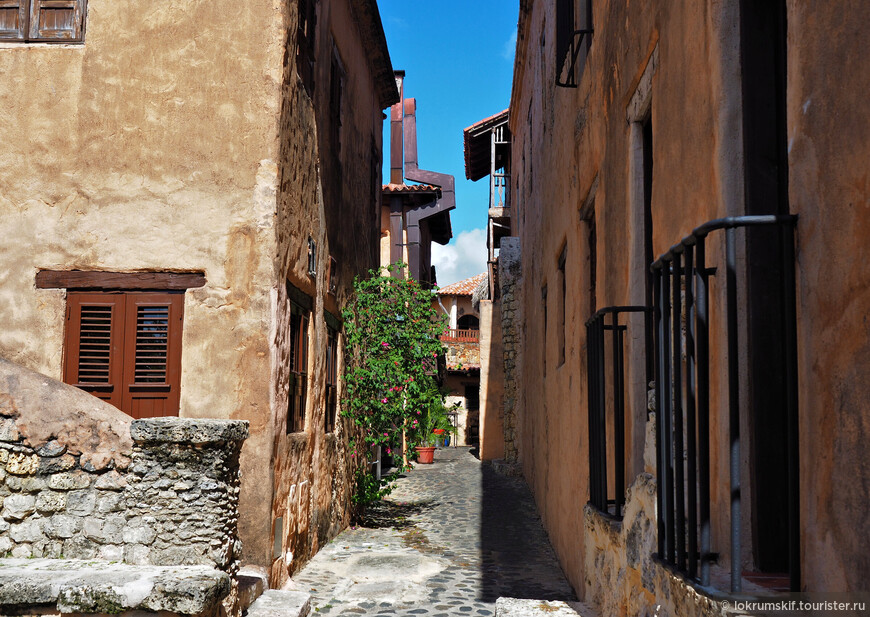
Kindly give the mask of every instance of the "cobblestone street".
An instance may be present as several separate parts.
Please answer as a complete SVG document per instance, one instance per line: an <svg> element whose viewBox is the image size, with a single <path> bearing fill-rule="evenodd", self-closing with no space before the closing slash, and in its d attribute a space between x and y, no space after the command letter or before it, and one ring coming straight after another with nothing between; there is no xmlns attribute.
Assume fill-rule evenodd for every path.
<svg viewBox="0 0 870 617"><path fill-rule="evenodd" d="M309 592L312 596L312 615L429 616L438 617L494 615L495 601L501 596L572 601L575 597L560 568L545 533L526 485L520 480L501 476L472 456L468 448L439 448L433 465L419 465L402 479L388 500L369 514L365 525L346 530L312 559L284 588Z"/></svg>

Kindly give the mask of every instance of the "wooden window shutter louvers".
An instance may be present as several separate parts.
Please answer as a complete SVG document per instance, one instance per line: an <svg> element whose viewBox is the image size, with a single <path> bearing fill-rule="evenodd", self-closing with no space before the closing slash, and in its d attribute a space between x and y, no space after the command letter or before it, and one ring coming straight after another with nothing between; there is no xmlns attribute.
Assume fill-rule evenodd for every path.
<svg viewBox="0 0 870 617"><path fill-rule="evenodd" d="M84 12L84 0L31 0L29 39L36 41L81 41Z"/></svg>
<svg viewBox="0 0 870 617"><path fill-rule="evenodd" d="M17 41L24 40L27 26L28 8L27 0L0 0L0 41Z"/></svg>
<svg viewBox="0 0 870 617"><path fill-rule="evenodd" d="M125 334L124 389L122 409L136 418L178 415L179 395L183 294L133 293L127 295Z"/></svg>
<svg viewBox="0 0 870 617"><path fill-rule="evenodd" d="M68 299L69 310L66 334L66 355L64 369L64 380L89 392L95 396L120 408L122 396L123 370L122 354L124 333L125 305L123 295L91 293L71 293Z"/></svg>

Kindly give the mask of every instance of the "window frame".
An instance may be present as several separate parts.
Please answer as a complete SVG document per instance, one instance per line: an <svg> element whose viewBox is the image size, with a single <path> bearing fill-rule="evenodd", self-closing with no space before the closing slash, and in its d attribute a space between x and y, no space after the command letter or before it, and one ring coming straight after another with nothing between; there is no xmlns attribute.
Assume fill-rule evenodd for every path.
<svg viewBox="0 0 870 617"><path fill-rule="evenodd" d="M325 396L324 401L324 429L327 434L335 431L338 408L338 386L339 340L340 332L327 323L326 327L327 341L325 350L326 354Z"/></svg>
<svg viewBox="0 0 870 617"><path fill-rule="evenodd" d="M184 290L114 290L70 289L68 293L64 336L63 381L90 393L116 407L133 418L179 416L184 302ZM86 380L82 375L82 347L88 345L92 356L94 347L106 347L95 335L86 336L83 313L85 308L110 307L108 351L104 352L107 381L97 381L94 374ZM141 309L165 307L165 337L157 335L159 339L165 339L165 354L165 363L159 363L160 350L154 350L155 342L143 341L141 334L146 330L153 330L157 325L140 320ZM162 372L163 382L152 379L138 380L143 372L152 369L156 365L164 365ZM150 369L137 370L143 360L151 358ZM159 403L147 403L143 401L161 401L162 413L152 413ZM94 358L95 364L103 364L103 358ZM98 317L96 321L106 321Z"/></svg>
<svg viewBox="0 0 870 617"><path fill-rule="evenodd" d="M0 11L7 11L18 8L18 28L0 30L0 43L19 43L24 44L41 43L60 44L83 43L85 37L87 9L87 0L0 0ZM57 29L40 29L41 10L70 9L74 12L69 28Z"/></svg>
<svg viewBox="0 0 870 617"><path fill-rule="evenodd" d="M305 427L308 387L308 333L310 322L310 311L295 301L290 300L290 361L288 375L288 390L286 434L305 432Z"/></svg>

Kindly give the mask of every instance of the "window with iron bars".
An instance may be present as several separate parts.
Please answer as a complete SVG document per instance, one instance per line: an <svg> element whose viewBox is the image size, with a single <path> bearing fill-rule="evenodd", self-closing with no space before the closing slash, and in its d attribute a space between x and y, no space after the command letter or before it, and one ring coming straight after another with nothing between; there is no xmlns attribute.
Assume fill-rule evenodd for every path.
<svg viewBox="0 0 870 617"><path fill-rule="evenodd" d="M592 0L557 0L556 5L556 86L576 88L585 66L587 56L592 40L593 32L592 9Z"/></svg>

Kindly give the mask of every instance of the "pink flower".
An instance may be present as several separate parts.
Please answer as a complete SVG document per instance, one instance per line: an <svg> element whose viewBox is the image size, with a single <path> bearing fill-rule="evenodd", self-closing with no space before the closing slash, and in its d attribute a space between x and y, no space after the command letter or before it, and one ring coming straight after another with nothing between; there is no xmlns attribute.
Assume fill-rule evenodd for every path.
<svg viewBox="0 0 870 617"><path fill-rule="evenodd" d="M386 347L385 348L389 347L389 344L386 342L382 342L382 347Z"/></svg>
<svg viewBox="0 0 870 617"><path fill-rule="evenodd" d="M388 433L385 432L384 435L385 437L389 437Z"/></svg>
<svg viewBox="0 0 870 617"><path fill-rule="evenodd" d="M391 449L389 448L387 448L386 451L388 455L391 454Z"/></svg>
<svg viewBox="0 0 870 617"><path fill-rule="evenodd" d="M385 404L389 401L388 400L385 396L385 398L383 398L381 402Z"/></svg>

